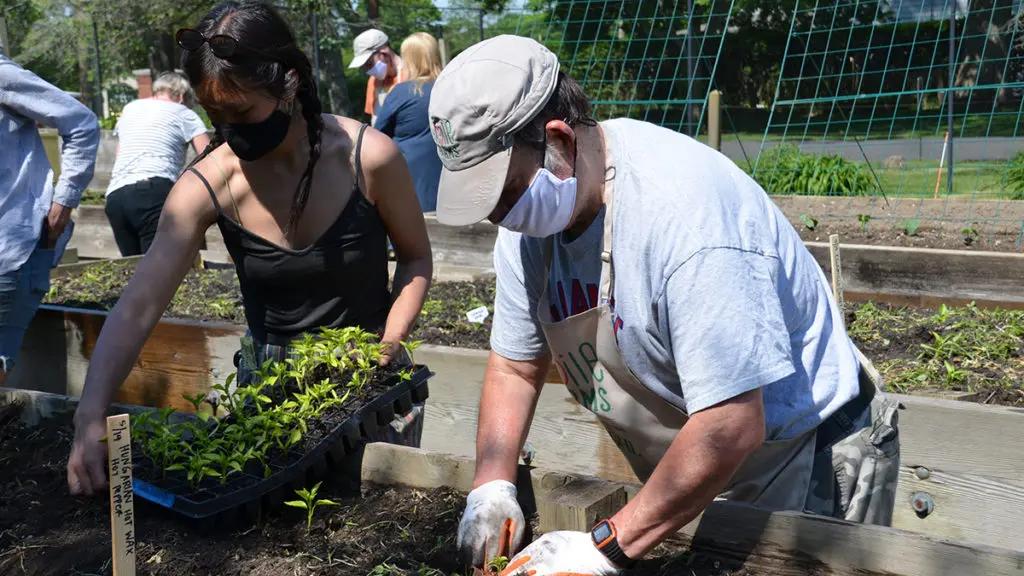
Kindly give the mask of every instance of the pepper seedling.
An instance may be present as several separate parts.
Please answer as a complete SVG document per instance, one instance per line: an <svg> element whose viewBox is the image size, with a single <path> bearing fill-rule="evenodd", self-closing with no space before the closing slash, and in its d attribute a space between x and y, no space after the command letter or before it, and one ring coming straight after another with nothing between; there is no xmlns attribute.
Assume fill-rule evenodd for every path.
<svg viewBox="0 0 1024 576"><path fill-rule="evenodd" d="M284 504L293 507L305 509L307 512L307 536L311 529L312 518L316 508L319 506L332 505L339 505L335 502L327 499L317 499L317 493L322 482L318 482L310 489L299 489L295 491L301 500L289 501L284 502Z"/></svg>
<svg viewBox="0 0 1024 576"><path fill-rule="evenodd" d="M499 574L506 568L510 561L510 559L504 556L497 556L490 561L487 565L487 570L489 574Z"/></svg>

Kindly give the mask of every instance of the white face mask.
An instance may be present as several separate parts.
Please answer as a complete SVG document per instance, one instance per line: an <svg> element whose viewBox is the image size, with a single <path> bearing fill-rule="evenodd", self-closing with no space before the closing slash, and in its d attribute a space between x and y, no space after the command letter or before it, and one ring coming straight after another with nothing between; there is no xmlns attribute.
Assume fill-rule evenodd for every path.
<svg viewBox="0 0 1024 576"><path fill-rule="evenodd" d="M571 222L577 194L577 180L574 176L566 180L561 180L545 168L541 168L527 189L499 225L509 230L516 231L531 237L544 238L565 230Z"/></svg>
<svg viewBox="0 0 1024 576"><path fill-rule="evenodd" d="M387 72L387 64L382 61L377 61L367 72L367 74L379 80L383 80L386 76Z"/></svg>

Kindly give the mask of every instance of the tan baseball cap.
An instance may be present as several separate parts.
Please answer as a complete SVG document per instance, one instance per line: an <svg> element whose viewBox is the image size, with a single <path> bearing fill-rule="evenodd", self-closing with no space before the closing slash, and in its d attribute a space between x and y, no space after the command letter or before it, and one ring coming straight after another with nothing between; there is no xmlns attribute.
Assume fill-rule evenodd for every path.
<svg viewBox="0 0 1024 576"><path fill-rule="evenodd" d="M376 29L368 29L357 36L353 42L353 47L355 54L348 67L351 69L362 67L375 51L389 43L389 38L383 31Z"/></svg>
<svg viewBox="0 0 1024 576"><path fill-rule="evenodd" d="M512 35L499 35L473 45L461 53L444 68L432 87L428 111L432 133L443 167L440 179L437 202L437 218L440 223L451 226L464 226L484 220L498 203L510 164L514 133L523 127L541 111L556 89L559 64L556 54L530 38Z"/></svg>

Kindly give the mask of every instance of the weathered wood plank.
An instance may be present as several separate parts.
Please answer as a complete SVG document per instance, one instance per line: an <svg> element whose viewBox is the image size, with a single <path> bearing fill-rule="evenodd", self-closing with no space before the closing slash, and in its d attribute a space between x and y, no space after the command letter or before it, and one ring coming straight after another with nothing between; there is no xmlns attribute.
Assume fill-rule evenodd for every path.
<svg viewBox="0 0 1024 576"><path fill-rule="evenodd" d="M244 329L236 326L191 323L171 320L161 320L147 340L130 374L115 397L118 402L152 407L171 406L183 410L192 408L182 395L208 392L214 382L222 381L234 370L233 357ZM79 396L83 388L90 359L107 314L100 312L41 306L29 327L18 360L7 384L12 387Z"/></svg>
<svg viewBox="0 0 1024 576"><path fill-rule="evenodd" d="M554 489L537 502L540 531L545 532L561 530L588 531L601 520L610 517L628 502L625 487L594 478L581 478Z"/></svg>
<svg viewBox="0 0 1024 576"><path fill-rule="evenodd" d="M897 394L891 395L907 409L900 411L901 453L902 464L907 467L923 466L932 470L956 474L975 475L1017 482L1024 482L1024 453L1021 449L1021 435L1024 431L1024 409L1009 407L980 405L975 403Z"/></svg>
<svg viewBox="0 0 1024 576"><path fill-rule="evenodd" d="M919 478L914 469L902 466L897 492L894 525L906 529L957 540L985 543L991 545L1024 550L1024 539L1018 529L1022 522L1021 512L1024 508L1024 478L1014 482L982 476L931 471L926 479ZM922 518L918 516L908 504L918 493L926 495L934 504L933 512Z"/></svg>
<svg viewBox="0 0 1024 576"><path fill-rule="evenodd" d="M690 536L694 546L707 550L740 557L757 556L800 556L813 558L825 564L834 574L861 575L867 572L904 576L1019 576L1024 573L1024 553L1007 549L938 538L894 528L858 524L793 512L770 512L740 503L719 501L712 504L698 519L681 531Z"/></svg>
<svg viewBox="0 0 1024 576"><path fill-rule="evenodd" d="M830 574L857 576L867 571L903 576L1024 575L1024 552L935 538L893 528L858 524L793 512L769 512L752 506L731 502L717 501L680 532L691 538L695 547L728 555L756 560L756 556L812 558L825 564ZM466 470L472 467L471 459L398 446L378 443L367 446L363 462L363 479L429 488L446 486L465 491L467 477ZM570 493L574 487L589 491L600 485L600 492L613 493L618 489L626 493L631 486L593 478L565 476L557 472L533 469L531 477L539 511L547 509L545 501L554 495ZM560 479L561 487L538 489L537 476Z"/></svg>
<svg viewBox="0 0 1024 576"><path fill-rule="evenodd" d="M891 295L914 298L924 296L978 300L990 302L1024 303L1024 293L1020 289L1020 279L1024 274L1024 254L1012 253L871 246L842 244L842 269L844 289L854 293ZM829 244L821 242L806 242L807 247L828 275L831 270Z"/></svg>

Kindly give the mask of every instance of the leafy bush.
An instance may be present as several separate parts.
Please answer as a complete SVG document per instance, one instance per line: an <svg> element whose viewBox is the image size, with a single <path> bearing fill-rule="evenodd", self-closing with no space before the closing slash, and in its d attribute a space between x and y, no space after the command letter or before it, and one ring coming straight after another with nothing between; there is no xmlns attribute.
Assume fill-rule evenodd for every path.
<svg viewBox="0 0 1024 576"><path fill-rule="evenodd" d="M1006 173L1006 189L1013 193L1012 198L1017 200L1024 199L1024 152L1018 152L1008 163Z"/></svg>
<svg viewBox="0 0 1024 576"><path fill-rule="evenodd" d="M797 147L782 147L761 153L757 169L752 176L768 193L823 196L828 195L859 195L868 193L874 190L875 184L866 167L836 155L803 153Z"/></svg>

